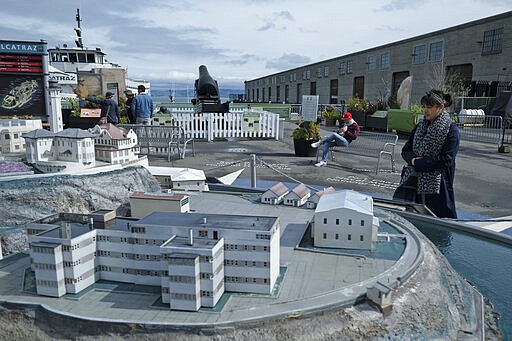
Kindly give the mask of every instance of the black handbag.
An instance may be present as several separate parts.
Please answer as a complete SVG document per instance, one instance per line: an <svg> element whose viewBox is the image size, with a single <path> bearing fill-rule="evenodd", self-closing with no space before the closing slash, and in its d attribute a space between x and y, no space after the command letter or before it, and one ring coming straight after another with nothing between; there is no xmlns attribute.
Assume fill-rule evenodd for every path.
<svg viewBox="0 0 512 341"><path fill-rule="evenodd" d="M397 187L393 195L393 199L411 202L417 202L418 192L417 194L418 179L416 175L410 175L406 180ZM401 174L403 179L403 177L406 168L404 167Z"/></svg>

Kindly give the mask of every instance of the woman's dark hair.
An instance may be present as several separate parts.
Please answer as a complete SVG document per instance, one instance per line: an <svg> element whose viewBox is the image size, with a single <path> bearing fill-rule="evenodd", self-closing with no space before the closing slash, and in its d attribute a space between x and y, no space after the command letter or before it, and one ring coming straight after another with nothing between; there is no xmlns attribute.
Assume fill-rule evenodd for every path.
<svg viewBox="0 0 512 341"><path fill-rule="evenodd" d="M443 103L445 107L450 107L452 104L452 98L450 94L446 94L439 90L438 90L433 89L428 92L421 98L420 102L422 106L439 106Z"/></svg>

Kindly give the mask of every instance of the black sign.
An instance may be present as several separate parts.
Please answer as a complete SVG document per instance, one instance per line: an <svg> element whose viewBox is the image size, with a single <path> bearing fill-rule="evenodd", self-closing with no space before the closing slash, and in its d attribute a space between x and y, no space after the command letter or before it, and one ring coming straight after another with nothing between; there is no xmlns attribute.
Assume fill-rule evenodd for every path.
<svg viewBox="0 0 512 341"><path fill-rule="evenodd" d="M43 86L43 75L31 75L21 76L18 74L0 74L0 116L41 116L46 115Z"/></svg>

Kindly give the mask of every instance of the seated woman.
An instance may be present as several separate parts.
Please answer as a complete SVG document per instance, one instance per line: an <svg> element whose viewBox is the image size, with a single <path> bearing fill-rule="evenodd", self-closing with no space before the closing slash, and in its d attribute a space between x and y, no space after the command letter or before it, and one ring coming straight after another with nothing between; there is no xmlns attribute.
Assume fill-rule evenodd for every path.
<svg viewBox="0 0 512 341"><path fill-rule="evenodd" d="M329 152L330 147L334 146L338 146L347 147L352 141L356 139L360 132L360 128L356 121L352 118L352 114L346 111L340 119L340 124L338 130L329 136L317 142L311 144L312 148L316 148L323 144L324 145L323 150L322 160L314 165L317 167L319 167L327 165L327 160Z"/></svg>

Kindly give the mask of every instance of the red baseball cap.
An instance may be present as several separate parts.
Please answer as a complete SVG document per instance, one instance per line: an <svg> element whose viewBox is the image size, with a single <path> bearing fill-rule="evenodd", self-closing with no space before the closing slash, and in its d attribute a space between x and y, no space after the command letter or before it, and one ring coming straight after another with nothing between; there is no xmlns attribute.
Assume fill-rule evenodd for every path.
<svg viewBox="0 0 512 341"><path fill-rule="evenodd" d="M345 112L343 116L342 115L341 120L346 121L350 120L351 118L352 120L352 114L349 112Z"/></svg>

